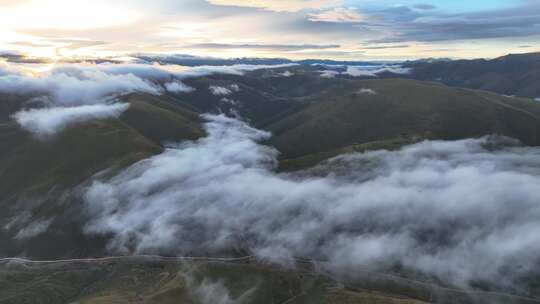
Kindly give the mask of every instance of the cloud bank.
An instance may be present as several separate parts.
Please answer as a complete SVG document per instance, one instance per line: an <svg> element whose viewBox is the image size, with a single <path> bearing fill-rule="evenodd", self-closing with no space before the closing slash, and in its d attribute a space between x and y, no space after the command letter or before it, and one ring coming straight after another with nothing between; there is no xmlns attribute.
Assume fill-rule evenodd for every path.
<svg viewBox="0 0 540 304"><path fill-rule="evenodd" d="M412 72L412 68L406 68L399 65L366 65L362 66L354 65L322 65L332 68L336 68L338 69L325 70L317 71L320 73L320 77L325 78L333 78L339 75L345 75L355 77L378 77L382 74L388 73L393 74L397 74L401 75L408 74Z"/></svg>
<svg viewBox="0 0 540 304"><path fill-rule="evenodd" d="M233 92L237 92L241 89L240 88L237 84L232 84L227 87L217 86L210 86L209 89L212 94L216 96L225 96L233 94Z"/></svg>
<svg viewBox="0 0 540 304"><path fill-rule="evenodd" d="M168 92L175 93L187 93L195 91L195 88L190 87L179 81L175 81L173 82L165 83L164 86Z"/></svg>
<svg viewBox="0 0 540 304"><path fill-rule="evenodd" d="M408 68L404 68L398 65L394 65L390 66L348 66L346 71L341 74L357 77L378 77L379 74L387 73L398 74L409 74L412 69Z"/></svg>
<svg viewBox="0 0 540 304"><path fill-rule="evenodd" d="M115 103L113 104L104 104L86 105L71 107L57 107L38 109L34 109L19 111L13 116L20 126L40 136L48 136L53 135L71 125L91 120L116 118L129 108L129 104L125 103Z"/></svg>
<svg viewBox="0 0 540 304"><path fill-rule="evenodd" d="M246 250L262 258L287 263L295 256L325 260L337 271L351 272L358 268L384 272L397 267L406 272L421 273L460 287L484 281L506 288L527 275L535 275L540 256L540 194L537 190L540 180L540 149L517 146L513 140L491 137L450 142L437 141L414 144L396 152L378 151L339 157L309 171L291 175L273 173L278 151L256 143L269 137L268 133L254 129L239 121L221 116L206 116L209 137L173 147L158 156L139 162L110 180L96 182L86 191L85 198L89 221L85 229L88 234L112 234L109 250L126 253L207 254Z"/></svg>
<svg viewBox="0 0 540 304"><path fill-rule="evenodd" d="M0 93L5 93L19 95L23 98L36 100L37 96L46 109L25 109L13 116L21 126L38 135L51 135L74 123L95 119L118 117L120 105L110 105L111 100L129 93L140 92L157 95L167 92L174 93L188 93L194 90L182 82L183 79L206 76L213 74L224 74L241 75L246 72L260 69L290 66L290 64L282 65L252 65L244 64L225 66L207 66L185 67L174 65L122 64L62 64L44 72L38 72L26 69L24 65L19 65L0 63ZM236 84L226 89L232 92L240 90Z"/></svg>

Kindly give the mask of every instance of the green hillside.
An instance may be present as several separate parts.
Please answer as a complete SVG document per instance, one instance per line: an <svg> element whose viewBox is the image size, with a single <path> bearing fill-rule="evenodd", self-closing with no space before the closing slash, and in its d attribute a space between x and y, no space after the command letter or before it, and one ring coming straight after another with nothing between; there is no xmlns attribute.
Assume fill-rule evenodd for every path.
<svg viewBox="0 0 540 304"><path fill-rule="evenodd" d="M405 65L413 68L413 72L411 76L415 79L437 81L451 86L462 87L492 91L501 94L520 96L535 98L540 97L540 53L528 53L524 54L512 54L490 60L481 59L473 60L440 61L436 62L412 62Z"/></svg>
<svg viewBox="0 0 540 304"><path fill-rule="evenodd" d="M434 83L400 79L386 79L384 80L362 80L354 81L338 91L333 91L313 100L309 107L267 127L276 135L271 141L283 154L284 159L304 157L317 153L324 153L349 146L390 140L408 143L423 139L443 139L450 140L477 137L490 134L499 134L517 138L526 144L533 145L540 145L540 104L531 100L509 98L485 92L453 88Z"/></svg>
<svg viewBox="0 0 540 304"><path fill-rule="evenodd" d="M161 152L163 143L197 139L205 134L198 114L177 105L146 95L134 94L125 98L132 105L119 119L97 120L72 126L51 137L39 138L21 128L12 120L4 120L0 125L0 140L4 148L0 150L0 199L0 206L4 211L0 216L1 226L8 229L0 229L0 255L15 255L26 249L27 254L53 256L74 254L74 248L82 255L95 243L85 244L76 221L78 208L73 199L77 186L87 181L96 174L105 170L112 173L133 163ZM22 215L27 216L33 222L49 218L56 218L52 225L67 233L60 235L45 235L29 240L12 241L15 233L24 227L19 224L7 225ZM93 249L101 253L101 245ZM51 240L59 240L56 244Z"/></svg>
<svg viewBox="0 0 540 304"><path fill-rule="evenodd" d="M82 226L87 220L80 192L98 174L111 175L136 162L161 152L167 143L198 139L205 136L200 113L238 113L256 127L271 131L274 136L266 142L281 151L280 170L293 170L311 167L323 160L345 153L382 149L392 150L425 139L460 139L496 134L514 137L529 145L540 145L540 103L526 98L511 98L484 91L448 87L437 83L403 79L383 79L363 80L346 78L322 79L308 67L295 67L291 77L275 77L284 71L256 71L243 76L225 75L190 79L185 83L196 88L195 92L163 95L132 94L122 98L130 104L130 108L117 119L96 120L71 126L52 137L39 138L20 128L9 116L26 105L27 96L0 96L5 102L0 110L0 199L0 256L26 256L38 259L99 256L106 255L107 236L89 236L83 233ZM39 266L0 264L0 303L181 303L204 303L194 297L185 279L185 264L141 261L136 263L106 262L80 264ZM246 264L200 263L192 267L199 278L208 277L214 281L222 280L234 298L247 291L256 282L258 287L252 303L429 303L434 295L431 284L381 284L379 277L365 276L345 287L326 277L309 271L287 271L258 263ZM236 84L240 89L227 96L236 103L224 102L207 88L211 85L230 87ZM28 223L49 225L45 232L27 237L18 235L28 227ZM437 288L437 294L451 300L464 294ZM504 295L489 303L528 303ZM480 298L493 300L483 293Z"/></svg>
<svg viewBox="0 0 540 304"><path fill-rule="evenodd" d="M351 274L350 278L340 278L339 282L323 271L316 271L314 265L308 262L299 262L293 269L250 259L240 259L236 261L182 260L146 257L125 257L98 261L79 261L39 264L16 261L0 261L0 304L58 304L62 303L99 304L104 303L207 304L251 303L264 304L283 303L308 304L412 304L435 303L486 304L521 304L538 303L534 299L493 292L469 291L441 287L436 284L410 280L390 275L369 272Z"/></svg>
<svg viewBox="0 0 540 304"><path fill-rule="evenodd" d="M400 79L368 80L340 79L325 80L313 75L308 69L297 68L287 82L268 71L248 74L244 76L224 76L191 80L190 85L197 86L199 93L161 95L133 94L123 98L132 105L119 119L93 121L72 126L50 138L40 139L21 129L9 116L13 110L3 112L6 118L0 123L0 138L5 148L0 150L0 202L5 211L0 217L0 221L5 229L0 229L0 255L14 255L23 251L30 256L43 257L100 255L103 251L106 239L89 239L80 232L80 204L77 187L86 183L98 172L112 173L135 162L161 152L165 143L199 138L205 135L199 115L204 109L214 113L223 112L218 97L209 93L208 86L214 81L223 86L238 85L240 90L228 97L237 99L239 112L248 113L251 124L271 131L275 135L268 142L281 152L280 170L292 170L306 168L339 154L377 149L397 149L404 145L426 139L460 139L495 134L500 134L517 138L529 145L540 145L540 104L527 99L510 98L487 92L453 88L434 83ZM27 240L13 240L13 236L24 227L22 222L37 222L53 218L51 229L54 233L46 233ZM285 93L292 84L302 87L299 81L317 89ZM20 107L16 98L10 97L11 109ZM15 220L22 214L28 218L20 223ZM205 107L199 100L209 100Z"/></svg>

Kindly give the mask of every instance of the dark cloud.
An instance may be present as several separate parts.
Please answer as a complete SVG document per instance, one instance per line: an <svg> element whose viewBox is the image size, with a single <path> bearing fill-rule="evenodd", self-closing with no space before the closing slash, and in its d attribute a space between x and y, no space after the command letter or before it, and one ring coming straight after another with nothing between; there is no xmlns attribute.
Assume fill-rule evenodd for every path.
<svg viewBox="0 0 540 304"><path fill-rule="evenodd" d="M413 41L441 41L474 39L497 38L524 37L540 35L540 2L530 1L519 7L472 13L454 14L446 14L422 12L418 12L403 6L379 12L385 21L384 27L393 34L382 39L376 39L372 41L391 43Z"/></svg>
<svg viewBox="0 0 540 304"><path fill-rule="evenodd" d="M31 64L36 63L47 63L51 62L51 60L46 58L30 57L26 54L22 52L18 51L8 50L3 50L5 51L0 50L0 61L4 60L5 61L12 63L27 63Z"/></svg>
<svg viewBox="0 0 540 304"><path fill-rule="evenodd" d="M402 45L382 46L372 46L362 47L362 49L367 50L372 50L389 49L398 49L407 48L411 46L409 45L404 44Z"/></svg>

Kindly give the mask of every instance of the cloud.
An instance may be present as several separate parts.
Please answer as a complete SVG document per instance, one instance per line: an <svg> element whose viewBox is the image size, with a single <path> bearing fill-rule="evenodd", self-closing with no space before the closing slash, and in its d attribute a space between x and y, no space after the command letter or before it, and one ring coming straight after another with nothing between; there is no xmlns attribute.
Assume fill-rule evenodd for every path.
<svg viewBox="0 0 540 304"><path fill-rule="evenodd" d="M391 34L385 38L373 40L377 42L400 42L417 41L428 42L494 38L508 38L536 36L540 33L538 29L540 22L539 16L540 12L540 3L531 1L523 1L519 5L503 9L493 9L477 12L472 12L456 14L432 13L425 11L416 11L404 6L380 12L381 16L386 20L386 26Z"/></svg>
<svg viewBox="0 0 540 304"><path fill-rule="evenodd" d="M285 71L284 72L279 74L279 76L285 77L289 77L294 76L294 73L291 72L287 70Z"/></svg>
<svg viewBox="0 0 540 304"><path fill-rule="evenodd" d="M195 91L195 88L190 87L179 81L174 81L176 82L169 82L164 84L164 86L168 92L175 93L187 93Z"/></svg>
<svg viewBox="0 0 540 304"><path fill-rule="evenodd" d="M245 72L259 69L291 66L290 64L284 65L249 65L245 64L226 66L208 66L184 67L173 65L123 64L65 64L59 65L48 71L44 72L27 71L14 65L0 62L0 92L18 95L29 98L39 97L45 109L32 109L19 112L14 117L21 126L39 135L51 134L57 132L74 123L88 120L115 117L119 116L119 109L124 106L110 104L116 97L135 92L142 92L157 95L166 91L176 93L194 90L180 81L187 78L199 77L214 74L226 74L241 75ZM239 91L239 86L232 85L226 89L232 91Z"/></svg>
<svg viewBox="0 0 540 304"><path fill-rule="evenodd" d="M209 89L212 94L218 96L224 96L232 94L233 92L237 92L241 89L240 88L237 84L232 84L227 87L217 86L210 86Z"/></svg>
<svg viewBox="0 0 540 304"><path fill-rule="evenodd" d="M208 137L169 148L162 154L137 163L111 179L94 182L86 191L85 198L89 221L85 227L86 233L112 235L109 247L111 251L148 253L205 255L246 250L260 257L287 264L293 256L325 260L336 271L352 272L356 270L389 271L398 267L404 272L420 273L453 285L464 286L480 282L506 288L524 277L537 275L540 246L540 214L538 185L540 181L540 154L538 148L521 147L513 140L495 137L446 142L442 141L422 142L393 152L379 151L341 156L311 170L294 174L275 174L277 151L256 142L269 138L270 134L252 128L239 121L221 116L206 116Z"/></svg>
<svg viewBox="0 0 540 304"><path fill-rule="evenodd" d="M39 220L41 221L37 221L29 223L15 235L15 239L20 240L30 239L47 231L52 221L53 220Z"/></svg>
<svg viewBox="0 0 540 304"><path fill-rule="evenodd" d="M217 96L224 95L228 95L232 94L232 91L227 88L219 86L210 86L209 89L212 94Z"/></svg>
<svg viewBox="0 0 540 304"><path fill-rule="evenodd" d="M278 65L253 65L243 64L227 66L207 66L185 67L170 65L122 64L64 64L56 67L50 71L36 75L30 75L13 72L0 76L0 92L16 94L43 94L51 98L53 104L71 106L75 105L100 103L108 97L135 92L143 92L153 94L160 94L163 90L160 82L170 82L174 80L179 80L216 74L224 74L241 75L245 72L259 69L285 67L292 66L292 64ZM7 64L5 70L11 67Z"/></svg>
<svg viewBox="0 0 540 304"><path fill-rule="evenodd" d="M303 10L317 10L335 6L342 4L342 0L275 0L271 1L259 0L206 0L210 3L215 5L244 7L261 8L267 10L279 12L297 12Z"/></svg>
<svg viewBox="0 0 540 304"><path fill-rule="evenodd" d="M343 23L357 23L365 21L365 17L360 14L356 9L344 8L333 8L335 9L324 11L325 12L315 13L309 14L309 20L315 22L322 22Z"/></svg>
<svg viewBox="0 0 540 304"><path fill-rule="evenodd" d="M38 109L23 110L12 115L19 125L25 129L39 136L50 136L72 125L90 120L115 118L119 117L122 113L128 109L129 104L125 103L116 103L112 104L103 104L87 105L71 107L57 107Z"/></svg>
<svg viewBox="0 0 540 304"><path fill-rule="evenodd" d="M402 74L406 74L410 73L411 69L409 68L404 68L398 65L391 66L348 66L346 71L341 74L357 77L378 77L379 74L385 73Z"/></svg>
<svg viewBox="0 0 540 304"><path fill-rule="evenodd" d="M50 97L53 103L57 105L71 106L85 104L93 104L101 102L106 96L124 94L139 91L154 94L159 94L160 90L157 86L134 75L134 73L117 74L108 72L97 67L62 66L55 69L48 73L43 74L36 77L32 75L18 74L5 75L0 77L0 92L23 95L26 94L42 94Z"/></svg>
<svg viewBox="0 0 540 304"><path fill-rule="evenodd" d="M320 77L325 78L334 78L342 73L338 72L340 71L329 70L325 70L323 71L319 71L320 73Z"/></svg>
<svg viewBox="0 0 540 304"><path fill-rule="evenodd" d="M377 93L373 89L367 88L362 88L356 92L358 93L356 94L363 95L376 95Z"/></svg>
<svg viewBox="0 0 540 304"><path fill-rule="evenodd" d="M25 54L19 51L13 50L0 50L0 57L5 58L17 57L21 57L25 55Z"/></svg>
<svg viewBox="0 0 540 304"><path fill-rule="evenodd" d="M205 304L235 304L248 303L250 298L256 289L255 287L248 289L236 298L234 298L229 290L222 281L213 281L207 278L203 278L202 280L197 280L193 274L188 272L187 274L182 274L186 282L188 291L192 296L193 298L198 300L198 303Z"/></svg>
<svg viewBox="0 0 540 304"><path fill-rule="evenodd" d="M362 47L362 49L367 50L376 50L393 49L399 49L408 48L411 46L409 45L391 45L389 46L374 46Z"/></svg>

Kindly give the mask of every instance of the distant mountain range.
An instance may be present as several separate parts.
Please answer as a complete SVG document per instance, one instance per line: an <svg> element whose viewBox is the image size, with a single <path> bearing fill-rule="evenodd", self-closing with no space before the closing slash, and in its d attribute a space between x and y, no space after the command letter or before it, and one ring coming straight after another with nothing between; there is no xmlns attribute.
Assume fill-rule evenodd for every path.
<svg viewBox="0 0 540 304"><path fill-rule="evenodd" d="M500 94L534 98L540 97L540 53L529 53L527 54L513 54L490 60L482 59L471 60L439 61L423 61L407 62L403 65L414 69L410 77L420 80L436 81L451 86L470 88L495 92Z"/></svg>

